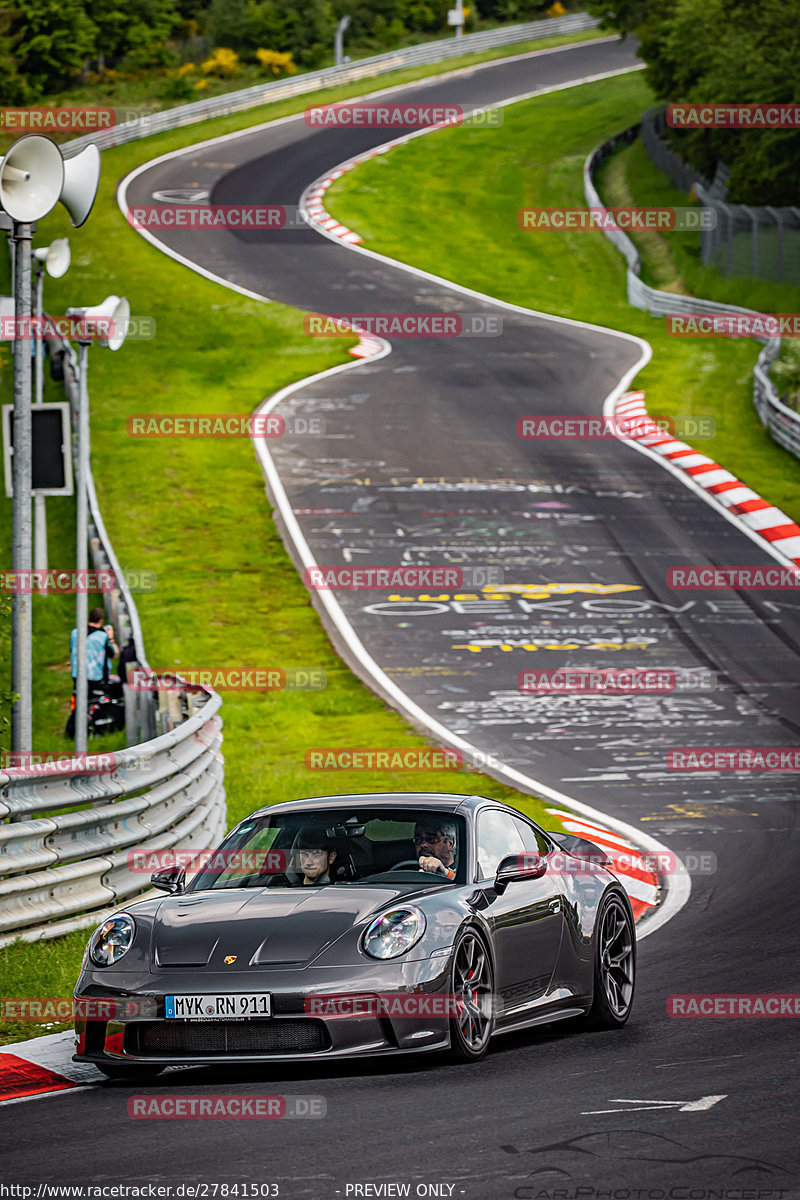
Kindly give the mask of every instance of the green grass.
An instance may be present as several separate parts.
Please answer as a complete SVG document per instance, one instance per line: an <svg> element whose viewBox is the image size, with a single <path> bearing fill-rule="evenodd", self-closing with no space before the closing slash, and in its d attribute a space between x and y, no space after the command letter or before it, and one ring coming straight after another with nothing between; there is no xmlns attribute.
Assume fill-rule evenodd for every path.
<svg viewBox="0 0 800 1200"><path fill-rule="evenodd" d="M751 340L674 338L666 334L663 319L652 318L627 304L624 259L605 236L595 231L531 231L518 227L517 214L522 207L557 205L583 207L582 166L589 151L630 124L653 100L639 73L565 90L505 108L504 126L493 133L450 129L411 141L345 175L327 193L326 205L342 222L360 233L368 247L507 301L637 334L652 343L653 357L636 382L646 390L649 411L653 417L713 417L717 436L696 444L766 498L800 521L800 473L796 459L778 446L760 424L752 402L752 371L760 346ZM664 254L649 267L660 287L679 278L696 286L700 294L769 311L798 311L800 290L722 278L692 262L692 235L675 233L668 242L675 263ZM627 181L639 204L675 202L674 194L643 171L641 188L637 162L633 181ZM409 180L414 180L414 208L407 206Z"/></svg>
<svg viewBox="0 0 800 1200"><path fill-rule="evenodd" d="M135 166L169 150L304 107L303 98L105 151L99 199L86 226L73 232L59 209L39 223L36 245L69 233L73 254L72 268L62 280L46 280L47 311L60 314L69 305L97 302L112 291L129 297L134 314L154 316L158 335L151 341L129 342L116 354L92 348L89 373L93 470L104 520L123 568L153 569L158 588L137 598L149 661L156 670L277 666L321 667L327 672L328 688L321 692L225 693L223 709L229 823L235 822L257 806L303 796L387 789L477 792L502 799L535 818L544 819L543 804L472 771L380 773L306 771L302 758L312 746L411 747L427 743L355 678L336 655L275 529L258 464L247 440L137 440L126 436L126 416L138 413L250 413L266 395L293 381L347 359L348 342L311 339L302 334L303 314L283 306L249 301L183 268L147 244L127 224L113 200L116 183ZM67 662L68 635L74 623L73 597L36 597L35 749L67 749L62 736L71 687ZM5 995L70 996L88 932L78 932L42 945L19 943L0 949ZM74 502L48 498L51 562L62 567L74 559ZM0 496L0 553L10 563L11 502ZM51 1031L17 1022L0 1029L0 1043ZM12 398L8 355L0 377L0 401ZM319 103L359 93L363 85L315 96ZM7 259L0 254L0 291L8 291Z"/></svg>

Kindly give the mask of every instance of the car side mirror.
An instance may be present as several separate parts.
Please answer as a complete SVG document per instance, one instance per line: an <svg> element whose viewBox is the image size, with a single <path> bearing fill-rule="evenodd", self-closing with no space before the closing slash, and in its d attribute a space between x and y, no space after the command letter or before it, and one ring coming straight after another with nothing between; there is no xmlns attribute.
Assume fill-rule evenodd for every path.
<svg viewBox="0 0 800 1200"><path fill-rule="evenodd" d="M174 866L161 869L151 875L150 881L153 886L170 894L177 894L184 891L186 870L185 866Z"/></svg>
<svg viewBox="0 0 800 1200"><path fill-rule="evenodd" d="M503 894L509 883L543 877L547 870L547 861L537 853L530 852L522 854L508 856L501 861L498 867L494 883L494 889L497 894Z"/></svg>

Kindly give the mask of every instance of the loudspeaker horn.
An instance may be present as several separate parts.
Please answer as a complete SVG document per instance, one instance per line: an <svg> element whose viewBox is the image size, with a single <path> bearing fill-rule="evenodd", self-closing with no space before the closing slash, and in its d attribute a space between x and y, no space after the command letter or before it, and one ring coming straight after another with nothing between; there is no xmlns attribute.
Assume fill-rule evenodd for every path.
<svg viewBox="0 0 800 1200"><path fill-rule="evenodd" d="M71 225L79 228L89 216L97 193L100 173L100 152L95 145L91 144L74 157L64 160L64 178L60 196L61 202L70 214Z"/></svg>
<svg viewBox="0 0 800 1200"><path fill-rule="evenodd" d="M99 336L88 339L110 350L118 350L124 342L127 335L130 317L130 304L126 298L121 298L115 295L110 295L100 305L82 308L69 308L66 315L92 321L100 318L111 319L111 333L107 336Z"/></svg>
<svg viewBox="0 0 800 1200"><path fill-rule="evenodd" d="M71 260L69 243L67 238L54 239L50 246L34 250L34 256L52 278L60 278L65 274L69 267Z"/></svg>
<svg viewBox="0 0 800 1200"><path fill-rule="evenodd" d="M37 134L22 137L12 145L0 163L0 206L14 222L31 223L43 217L54 207L62 191L65 175L63 159L58 146L48 138Z"/></svg>

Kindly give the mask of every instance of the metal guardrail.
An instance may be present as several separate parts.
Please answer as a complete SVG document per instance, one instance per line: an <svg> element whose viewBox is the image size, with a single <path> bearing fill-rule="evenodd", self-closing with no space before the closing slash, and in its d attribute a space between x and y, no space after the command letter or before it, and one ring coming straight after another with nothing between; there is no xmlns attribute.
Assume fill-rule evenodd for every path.
<svg viewBox="0 0 800 1200"><path fill-rule="evenodd" d="M223 95L153 113L105 130L71 140L64 146L76 152L93 143L102 149L212 118L242 111L269 103L376 76L400 69L435 63L501 46L593 29L598 26L599 20L583 12L556 18L551 18L432 42L388 52L337 67L330 67L228 93Z"/></svg>
<svg viewBox="0 0 800 1200"><path fill-rule="evenodd" d="M52 766L39 773L11 770L0 773L0 818L18 818L0 827L0 944L55 936L98 923L107 912L149 887L149 874L129 869L128 851L215 847L224 835L226 824L221 747L220 696L212 695L200 713L168 733L141 746L113 752L113 770L100 754L86 759L86 767L97 761L99 774L88 774L80 765L64 772Z"/></svg>
<svg viewBox="0 0 800 1200"><path fill-rule="evenodd" d="M641 258L632 240L620 229L603 229L606 235L625 257L628 264L627 277L628 300L630 304L655 316L664 316L674 313L717 313L722 312L750 314L753 310L734 305L657 290L644 283L640 278ZM755 337L764 344L754 368L754 404L763 424L780 444L800 458L800 416L781 402L769 374L769 367L780 351L781 338ZM604 207L594 182L595 173L600 163L621 145L631 143L639 135L638 123L597 147L589 156L584 165L584 193L589 207Z"/></svg>

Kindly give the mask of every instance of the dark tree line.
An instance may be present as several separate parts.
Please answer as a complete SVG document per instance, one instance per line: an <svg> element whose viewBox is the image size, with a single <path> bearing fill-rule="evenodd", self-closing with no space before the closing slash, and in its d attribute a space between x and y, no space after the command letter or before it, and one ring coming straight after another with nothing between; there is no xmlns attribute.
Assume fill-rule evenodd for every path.
<svg viewBox="0 0 800 1200"><path fill-rule="evenodd" d="M347 52L377 53L420 37L447 36L446 14L455 0L125 0L0 0L0 105L26 104L66 91L91 70L99 74L110 69L128 72L171 67L200 57L219 45L232 49L246 62L253 62L258 48L291 54L297 67L311 69L330 61L337 19L348 13L353 19L347 34ZM471 28L481 22L524 21L543 16L553 0L465 0Z"/></svg>
<svg viewBox="0 0 800 1200"><path fill-rule="evenodd" d="M639 37L641 56L647 64L646 77L657 97L666 102L692 104L724 104L797 103L800 74L800 8L795 0L623 0L588 0L588 9L603 18L610 27ZM670 133L673 149L709 178L720 160L731 169L728 197L732 202L796 206L800 198L800 130L701 130Z"/></svg>

